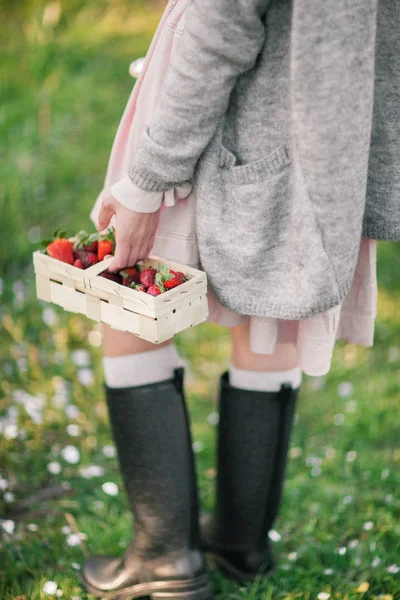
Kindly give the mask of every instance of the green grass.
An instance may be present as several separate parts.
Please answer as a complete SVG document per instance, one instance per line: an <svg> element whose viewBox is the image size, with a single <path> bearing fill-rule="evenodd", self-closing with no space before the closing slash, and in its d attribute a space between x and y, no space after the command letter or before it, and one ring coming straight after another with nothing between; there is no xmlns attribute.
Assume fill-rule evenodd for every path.
<svg viewBox="0 0 400 600"><path fill-rule="evenodd" d="M131 520L115 457L107 457L102 449L112 444L103 395L99 328L93 322L36 301L30 259L34 237L47 235L60 224L72 231L89 226L88 212L102 186L111 143L133 82L127 72L129 61L145 53L158 16L143 3L101 1L69 2L55 27L43 26L43 2L0 3L1 34L8 48L0 64L1 88L0 130L7 143L0 149L0 271L4 277L0 319L0 513L4 530L6 518L15 524L13 534L0 533L0 600L32 600L47 598L41 589L46 581L55 581L68 600L90 598L80 586L78 567L87 551L120 554L130 538ZM400 575L387 567L400 564L400 468L399 404L400 386L400 245L384 243L379 244L379 310L373 349L337 343L332 369L324 379L305 377L293 439L283 510L275 527L282 539L273 543L280 566L268 583L239 587L212 572L216 600L316 599L322 591L342 600L400 598ZM186 387L192 418L202 506L208 511L213 507L215 426L209 416L216 410L217 379L227 364L230 349L228 332L210 323L185 332L176 341L189 366ZM79 463L71 464L64 459L62 450L69 444L79 449ZM84 534L81 545L69 546L66 526ZM106 495L101 485L106 482L115 482L120 490L117 496ZM50 486L57 489L59 497L45 501L40 494ZM88 479L80 469L97 464L98 475ZM77 365L75 350L85 350L86 367ZM347 398L339 394L343 381L353 385ZM59 463L60 473L49 473L48 464Z"/></svg>

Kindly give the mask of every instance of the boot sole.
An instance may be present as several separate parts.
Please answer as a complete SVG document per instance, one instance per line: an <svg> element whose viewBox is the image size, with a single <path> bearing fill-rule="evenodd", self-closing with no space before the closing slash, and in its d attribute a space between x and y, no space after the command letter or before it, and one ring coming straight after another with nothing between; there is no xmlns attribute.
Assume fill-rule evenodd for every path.
<svg viewBox="0 0 400 600"><path fill-rule="evenodd" d="M253 582L257 579L261 578L262 579L268 578L275 570L275 565L272 565L262 570L262 569L255 574L249 574L238 569L229 561L220 555L213 552L208 552L207 550L206 555L210 562L226 576L230 579L240 582Z"/></svg>
<svg viewBox="0 0 400 600"><path fill-rule="evenodd" d="M137 584L123 589L108 592L97 588L86 581L82 575L81 580L83 585L90 593L105 600L131 600L144 597L149 597L153 600L207 600L212 597L212 590L207 576L202 576L191 580L177 581L160 581Z"/></svg>

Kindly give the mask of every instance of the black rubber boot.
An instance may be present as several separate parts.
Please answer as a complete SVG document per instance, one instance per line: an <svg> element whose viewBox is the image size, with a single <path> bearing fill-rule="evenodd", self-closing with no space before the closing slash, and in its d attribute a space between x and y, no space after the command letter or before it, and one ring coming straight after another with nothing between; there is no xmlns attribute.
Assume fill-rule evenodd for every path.
<svg viewBox="0 0 400 600"><path fill-rule="evenodd" d="M112 432L117 448L121 470L134 517L134 536L124 556L116 559L104 556L89 557L82 570L82 582L89 592L106 599L130 599L148 596L153 600L204 600L212 597L203 554L200 546L196 478L188 417L183 392L183 369L177 369L175 379L142 386L118 389L106 387L106 395Z"/></svg>
<svg viewBox="0 0 400 600"><path fill-rule="evenodd" d="M225 373L221 379L219 407L220 417L218 433L216 506L214 514L202 519L203 547L216 565L228 576L239 581L252 581L257 576L268 576L274 566L268 535L278 514L281 502L286 463L296 404L299 388L293 389L290 384L282 384L280 392L268 392L250 391L232 387L229 383L229 374Z"/></svg>

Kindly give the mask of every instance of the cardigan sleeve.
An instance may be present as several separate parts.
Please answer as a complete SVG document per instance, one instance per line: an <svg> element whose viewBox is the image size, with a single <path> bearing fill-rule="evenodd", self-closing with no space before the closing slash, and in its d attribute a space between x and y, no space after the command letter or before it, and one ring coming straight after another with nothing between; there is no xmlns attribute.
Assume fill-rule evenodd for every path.
<svg viewBox="0 0 400 600"><path fill-rule="evenodd" d="M166 76L158 104L149 126L144 129L134 158L128 171L131 181L142 189L150 191L165 191L177 184L191 179L198 159L213 136L220 120L227 109L231 92L238 77L253 67L265 40L265 26L263 20L270 0L192 0L186 12L186 23Z"/></svg>

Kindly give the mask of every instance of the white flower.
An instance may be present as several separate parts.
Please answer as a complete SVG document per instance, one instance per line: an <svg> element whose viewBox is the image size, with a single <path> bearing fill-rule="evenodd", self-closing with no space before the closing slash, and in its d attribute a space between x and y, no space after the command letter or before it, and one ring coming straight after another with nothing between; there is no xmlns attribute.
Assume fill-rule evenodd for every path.
<svg viewBox="0 0 400 600"><path fill-rule="evenodd" d="M4 425L3 433L5 438L8 439L16 439L18 435L18 429L16 425L12 423L11 423Z"/></svg>
<svg viewBox="0 0 400 600"><path fill-rule="evenodd" d="M67 432L70 436L75 437L80 435L80 428L78 425L74 424L69 424L67 427Z"/></svg>
<svg viewBox="0 0 400 600"><path fill-rule="evenodd" d="M0 491L5 491L8 487L8 481L0 475Z"/></svg>
<svg viewBox="0 0 400 600"><path fill-rule="evenodd" d="M316 477L320 475L322 471L320 467L314 467L311 471L311 475L314 477Z"/></svg>
<svg viewBox="0 0 400 600"><path fill-rule="evenodd" d="M219 413L217 412L213 412L208 415L207 420L210 425L217 425L219 422Z"/></svg>
<svg viewBox="0 0 400 600"><path fill-rule="evenodd" d="M400 566L399 566L395 564L391 564L387 569L388 572L392 574L398 574L400 571Z"/></svg>
<svg viewBox="0 0 400 600"><path fill-rule="evenodd" d="M38 525L34 523L28 523L26 527L29 531L34 532L38 531Z"/></svg>
<svg viewBox="0 0 400 600"><path fill-rule="evenodd" d="M382 561L379 557L374 557L374 558L371 563L371 566L374 568L380 565Z"/></svg>
<svg viewBox="0 0 400 600"><path fill-rule="evenodd" d="M334 425L339 426L343 424L345 420L345 418L344 414L340 413L334 415Z"/></svg>
<svg viewBox="0 0 400 600"><path fill-rule="evenodd" d="M351 503L353 499L352 496L348 495L343 498L343 504L349 504Z"/></svg>
<svg viewBox="0 0 400 600"><path fill-rule="evenodd" d="M48 471L52 474L59 474L61 471L61 467L60 463L56 461L51 461L47 466Z"/></svg>
<svg viewBox="0 0 400 600"><path fill-rule="evenodd" d="M94 465L90 465L86 467L82 467L79 471L80 475L84 477L85 478L90 479L93 477L100 477L104 475L104 469L102 466Z"/></svg>
<svg viewBox="0 0 400 600"><path fill-rule="evenodd" d="M80 459L80 455L79 451L76 447L71 445L66 445L61 451L61 455L63 459L67 462L71 464L76 464L78 463Z"/></svg>
<svg viewBox="0 0 400 600"><path fill-rule="evenodd" d="M349 451L346 456L347 463L348 462L354 462L356 460L357 456L357 452L355 451Z"/></svg>
<svg viewBox="0 0 400 600"><path fill-rule="evenodd" d="M353 384L349 382L341 382L338 387L338 395L341 397L347 397L351 395L353 391Z"/></svg>
<svg viewBox="0 0 400 600"><path fill-rule="evenodd" d="M363 528L365 531L369 531L373 529L374 525L375 524L371 521L367 521L369 522L364 523Z"/></svg>
<svg viewBox="0 0 400 600"><path fill-rule="evenodd" d="M318 599L319 600L329 600L330 596L330 593L324 592L320 592L317 597Z"/></svg>
<svg viewBox="0 0 400 600"><path fill-rule="evenodd" d="M118 495L119 489L118 491L118 486L113 482L105 482L102 486L103 491L107 494L113 496L114 496Z"/></svg>
<svg viewBox="0 0 400 600"><path fill-rule="evenodd" d="M297 552L291 552L290 554L289 552L288 559L292 562L293 562L297 560Z"/></svg>
<svg viewBox="0 0 400 600"><path fill-rule="evenodd" d="M390 471L387 467L386 469L382 470L381 474L381 478L382 480L388 478L390 473Z"/></svg>
<svg viewBox="0 0 400 600"><path fill-rule="evenodd" d="M348 546L350 549L354 549L358 546L359 542L359 540L355 539L354 539L349 542Z"/></svg>
<svg viewBox="0 0 400 600"><path fill-rule="evenodd" d="M2 529L8 534L11 535L14 533L15 527L15 522L12 520L8 519L2 521L1 524Z"/></svg>
<svg viewBox="0 0 400 600"><path fill-rule="evenodd" d="M42 312L42 319L45 324L50 327L55 324L56 320L56 314L53 308L51 307L45 307L43 311Z"/></svg>
<svg viewBox="0 0 400 600"><path fill-rule="evenodd" d="M10 503L14 502L15 498L14 494L11 492L5 492L3 497L4 497L5 502Z"/></svg>
<svg viewBox="0 0 400 600"><path fill-rule="evenodd" d="M55 582L51 581L47 581L42 588L42 590L45 594L49 595L53 595L56 593L57 589L57 585Z"/></svg>
<svg viewBox="0 0 400 600"><path fill-rule="evenodd" d="M58 597L62 597L63 593L64 592L60 589L59 588L56 592L56 596Z"/></svg>
<svg viewBox="0 0 400 600"><path fill-rule="evenodd" d="M201 441L195 441L192 445L193 452L196 453L200 453L204 448L204 443Z"/></svg>
<svg viewBox="0 0 400 600"><path fill-rule="evenodd" d="M105 445L102 450L104 455L109 458L114 458L116 455L116 451L115 446L109 445Z"/></svg>
<svg viewBox="0 0 400 600"><path fill-rule="evenodd" d="M72 419L77 418L79 417L80 413L79 408L74 405L67 405L65 408L65 412L68 417Z"/></svg>
<svg viewBox="0 0 400 600"><path fill-rule="evenodd" d="M385 495L385 502L389 504L393 501L393 494L389 494Z"/></svg>
<svg viewBox="0 0 400 600"><path fill-rule="evenodd" d="M71 564L72 568L76 570L79 570L81 567L79 563L75 563L75 562Z"/></svg>
<svg viewBox="0 0 400 600"><path fill-rule="evenodd" d="M269 539L274 542L279 542L281 539L281 534L275 530L270 530L268 534Z"/></svg>
<svg viewBox="0 0 400 600"><path fill-rule="evenodd" d="M77 366L81 367L85 367L89 365L90 363L90 355L88 351L83 349L79 350L76 350L71 353L71 359L73 363Z"/></svg>
<svg viewBox="0 0 400 600"><path fill-rule="evenodd" d="M61 528L61 532L65 535L67 535L71 533L71 530L69 526L64 526Z"/></svg>
<svg viewBox="0 0 400 600"><path fill-rule="evenodd" d="M323 463L322 458L313 456L307 456L306 461L306 465L309 466L318 467Z"/></svg>
<svg viewBox="0 0 400 600"><path fill-rule="evenodd" d="M338 554L341 555L341 556L346 554L347 550L347 548L346 547L342 547L338 549Z"/></svg>
<svg viewBox="0 0 400 600"><path fill-rule="evenodd" d="M85 386L91 386L94 382L94 375L93 370L92 370L88 368L80 368L77 374L77 378L80 383Z"/></svg>
<svg viewBox="0 0 400 600"><path fill-rule="evenodd" d="M81 540L80 536L74 533L72 533L68 535L66 539L68 545L72 547L74 546L78 546L80 544L80 540Z"/></svg>
<svg viewBox="0 0 400 600"><path fill-rule="evenodd" d="M327 575L332 575L334 572L334 570L330 568L328 568L324 570L324 574Z"/></svg>

